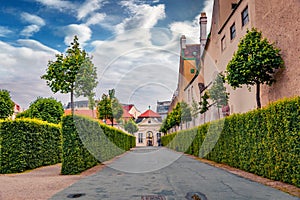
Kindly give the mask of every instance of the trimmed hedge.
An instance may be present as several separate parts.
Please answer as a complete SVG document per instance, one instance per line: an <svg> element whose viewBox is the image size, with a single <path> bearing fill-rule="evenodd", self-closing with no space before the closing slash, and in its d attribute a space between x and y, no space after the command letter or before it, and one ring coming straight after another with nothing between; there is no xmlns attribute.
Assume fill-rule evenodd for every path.
<svg viewBox="0 0 300 200"><path fill-rule="evenodd" d="M72 116L71 115L63 117L62 122L63 147L62 166L61 174L77 174L87 169L96 165L100 162L103 162L123 153L131 148L135 146L135 137L127 134L115 128L100 124L98 121L78 116Z"/></svg>
<svg viewBox="0 0 300 200"><path fill-rule="evenodd" d="M42 166L55 164L60 162L61 154L61 127L55 124L51 124L40 120L34 119L18 119L13 121L11 120L0 121L0 173L15 173L24 171L29 169L33 169Z"/></svg>
<svg viewBox="0 0 300 200"><path fill-rule="evenodd" d="M282 181L300 187L300 97L281 100L271 104L265 108L248 112L243 114L234 114L224 119L205 124L195 128L167 135L162 137L162 141L163 145L176 150L197 156L202 157L221 163L225 163L231 166L274 180Z"/></svg>

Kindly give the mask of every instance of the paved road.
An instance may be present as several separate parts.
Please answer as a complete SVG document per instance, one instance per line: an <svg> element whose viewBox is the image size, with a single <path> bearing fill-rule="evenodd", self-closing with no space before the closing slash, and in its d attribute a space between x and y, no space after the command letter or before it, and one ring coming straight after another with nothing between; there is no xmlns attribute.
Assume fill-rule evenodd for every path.
<svg viewBox="0 0 300 200"><path fill-rule="evenodd" d="M234 199L243 200L256 199L254 200L270 199L279 200L300 199L280 191L246 179L239 177L221 169L216 168L165 148L152 148L137 148L124 155L107 165L107 167L95 174L79 181L68 188L58 193L51 198L54 200L73 199L92 199L129 200L151 200L157 199L165 200L204 199L213 200L226 199L230 200Z"/></svg>

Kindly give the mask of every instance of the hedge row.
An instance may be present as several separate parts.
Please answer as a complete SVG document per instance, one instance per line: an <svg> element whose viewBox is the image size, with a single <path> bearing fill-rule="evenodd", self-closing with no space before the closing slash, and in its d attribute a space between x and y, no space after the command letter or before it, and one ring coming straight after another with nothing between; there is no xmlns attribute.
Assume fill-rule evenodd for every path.
<svg viewBox="0 0 300 200"><path fill-rule="evenodd" d="M126 151L135 146L135 137L127 134L115 128L110 127L101 124L97 121L89 119L84 117L76 116L64 116L62 122L63 149L62 154L62 174L77 174L91 167L96 165L97 163L106 161L116 156L121 154Z"/></svg>
<svg viewBox="0 0 300 200"><path fill-rule="evenodd" d="M300 97L282 100L271 104L265 108L248 112L244 114L235 114L224 119L217 121L205 124L196 128L175 133L162 137L162 143L170 148L193 155L206 158L221 163L225 163L231 166L274 180L282 181L300 187Z"/></svg>
<svg viewBox="0 0 300 200"><path fill-rule="evenodd" d="M13 121L11 120L0 121L0 173L15 173L24 171L29 169L33 169L42 166L54 164L59 163L61 159L61 129L59 125L51 124L40 120L34 119L18 119Z"/></svg>

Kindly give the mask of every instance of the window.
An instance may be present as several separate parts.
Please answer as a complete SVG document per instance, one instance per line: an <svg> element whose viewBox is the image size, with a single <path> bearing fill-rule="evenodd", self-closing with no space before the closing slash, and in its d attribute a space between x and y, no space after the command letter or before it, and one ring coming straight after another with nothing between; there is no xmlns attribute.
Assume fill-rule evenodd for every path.
<svg viewBox="0 0 300 200"><path fill-rule="evenodd" d="M222 52L224 49L225 51L226 45L225 34L221 40L221 48Z"/></svg>
<svg viewBox="0 0 300 200"><path fill-rule="evenodd" d="M249 21L248 6L243 10L242 15L242 26L246 25Z"/></svg>
<svg viewBox="0 0 300 200"><path fill-rule="evenodd" d="M143 143L143 133L138 133L138 143Z"/></svg>
<svg viewBox="0 0 300 200"><path fill-rule="evenodd" d="M232 41L236 36L236 32L235 23L233 23L233 24L230 28L230 35Z"/></svg>

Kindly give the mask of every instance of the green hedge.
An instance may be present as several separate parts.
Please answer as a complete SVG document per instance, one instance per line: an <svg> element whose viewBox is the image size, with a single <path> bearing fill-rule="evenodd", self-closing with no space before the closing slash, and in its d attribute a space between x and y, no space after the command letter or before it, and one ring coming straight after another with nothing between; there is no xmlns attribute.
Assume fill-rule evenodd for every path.
<svg viewBox="0 0 300 200"><path fill-rule="evenodd" d="M48 165L55 164L60 162L61 154L61 129L59 125L51 124L40 120L34 119L18 119L13 121L11 120L0 121L0 173L15 173L24 171L29 169L33 169L42 166Z"/></svg>
<svg viewBox="0 0 300 200"><path fill-rule="evenodd" d="M103 162L123 153L131 148L135 146L135 137L127 134L115 128L100 124L98 121L92 120L84 117L76 116L72 117L71 115L63 117L62 123L63 146L62 167L61 174L77 174L99 163L99 162Z"/></svg>
<svg viewBox="0 0 300 200"><path fill-rule="evenodd" d="M248 112L244 114L235 114L221 120L205 124L195 128L167 135L162 137L162 143L170 148L197 156L202 157L221 163L225 163L231 166L274 180L281 181L292 184L298 187L300 186L300 97L289 99L285 99L271 104L265 108Z"/></svg>

